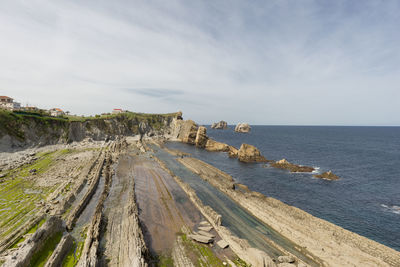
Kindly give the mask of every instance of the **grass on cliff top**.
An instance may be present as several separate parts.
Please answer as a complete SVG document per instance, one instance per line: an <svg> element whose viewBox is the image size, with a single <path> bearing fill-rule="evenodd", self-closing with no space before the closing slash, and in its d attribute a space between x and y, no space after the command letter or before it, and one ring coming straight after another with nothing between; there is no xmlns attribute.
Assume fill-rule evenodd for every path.
<svg viewBox="0 0 400 267"><path fill-rule="evenodd" d="M119 118L136 119L140 120L144 120L156 118L163 118L167 117L176 116L178 113L155 114L146 113L126 112L122 112L124 113L113 114L109 114L90 116L78 116L72 115L64 116L64 118L66 118L70 121L78 121L82 122L92 120L106 119Z"/></svg>

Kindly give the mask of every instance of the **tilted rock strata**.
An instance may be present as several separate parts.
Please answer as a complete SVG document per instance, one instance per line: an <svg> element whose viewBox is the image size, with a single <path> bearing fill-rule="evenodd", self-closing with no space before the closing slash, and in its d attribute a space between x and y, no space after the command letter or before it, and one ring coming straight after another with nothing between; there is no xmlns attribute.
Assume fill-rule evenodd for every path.
<svg viewBox="0 0 400 267"><path fill-rule="evenodd" d="M208 139L208 137L206 133L206 127L202 126L199 126L196 134L195 145L198 147L204 148L206 146Z"/></svg>
<svg viewBox="0 0 400 267"><path fill-rule="evenodd" d="M211 128L216 129L227 129L228 127L228 125L226 121L220 120L222 121L220 121L217 123L213 123L211 127Z"/></svg>
<svg viewBox="0 0 400 267"><path fill-rule="evenodd" d="M73 246L73 240L72 236L68 233L69 234L64 235L58 244L56 248L51 256L47 261L45 265L45 267L55 267L62 266L62 262L64 258L68 253Z"/></svg>
<svg viewBox="0 0 400 267"><path fill-rule="evenodd" d="M289 162L285 159L283 159L278 161L270 163L270 165L275 168L290 170L289 171L294 173L297 172L311 172L315 170L313 167L306 166L302 166L294 164Z"/></svg>
<svg viewBox="0 0 400 267"><path fill-rule="evenodd" d="M238 157L239 161L244 162L267 162L267 160L265 157L261 155L260 151L255 147L251 145L247 144L242 144L238 152Z"/></svg>
<svg viewBox="0 0 400 267"><path fill-rule="evenodd" d="M214 152L227 152L229 151L229 147L228 145L224 143L218 142L212 139L208 139L205 148L206 150Z"/></svg>
<svg viewBox="0 0 400 267"><path fill-rule="evenodd" d="M195 170L201 177L226 194L262 221L272 227L284 236L308 251L311 255L322 260L321 264L329 266L400 266L400 252L394 250L381 244L352 232L326 221L313 216L302 210L284 203L276 199L268 197L256 192L239 190L232 189L231 184L232 177L218 169L200 160L188 157L178 160L186 166L189 165L191 170Z"/></svg>
<svg viewBox="0 0 400 267"><path fill-rule="evenodd" d="M247 240L238 238L229 231L229 229L221 225L221 216L210 207L203 204L201 200L197 197L196 193L189 185L185 183L178 177L172 173L172 171L167 168L164 162L155 157L156 161L168 172L173 176L176 181L186 193L194 204L202 213L212 225L220 237L227 242L232 250L242 259L253 266L258 267L272 267L277 266L268 255L264 252L258 249L254 248L250 246Z"/></svg>
<svg viewBox="0 0 400 267"><path fill-rule="evenodd" d="M247 123L238 123L235 128L235 132L245 133L249 133L251 129L250 125Z"/></svg>
<svg viewBox="0 0 400 267"><path fill-rule="evenodd" d="M29 238L24 241L19 247L17 251L14 252L7 256L5 261L2 266L7 267L19 267L28 266L34 254L41 250L45 244L48 239L53 237L56 234L64 231L63 223L61 219L55 216L52 216Z"/></svg>

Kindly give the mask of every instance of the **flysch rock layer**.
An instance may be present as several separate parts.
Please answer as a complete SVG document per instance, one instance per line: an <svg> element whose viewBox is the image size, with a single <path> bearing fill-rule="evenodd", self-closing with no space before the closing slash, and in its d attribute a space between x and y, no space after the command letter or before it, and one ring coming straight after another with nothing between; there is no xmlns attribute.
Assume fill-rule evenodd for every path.
<svg viewBox="0 0 400 267"><path fill-rule="evenodd" d="M7 267L20 267L29 266L31 260L35 253L36 253L42 249L48 239L53 237L56 234L64 231L63 222L61 219L55 216L52 216L30 237L23 242L19 247L19 249L15 251L6 257L4 262L2 266Z"/></svg>
<svg viewBox="0 0 400 267"><path fill-rule="evenodd" d="M220 237L228 243L230 247L241 259L255 267L272 267L276 266L272 259L264 252L258 249L254 248L250 246L247 240L238 238L234 235L225 227L221 225L221 216L210 207L209 206L205 206L202 202L197 196L195 192L189 185L185 183L178 177L166 166L164 162L155 157L155 160L168 172L173 176L176 181L186 193L194 204L202 213L211 224L214 228Z"/></svg>
<svg viewBox="0 0 400 267"><path fill-rule="evenodd" d="M187 157L179 160L179 161L226 194L262 221L276 230L284 236L313 254L322 260L324 265L331 266L400 266L400 252L397 251L326 221L315 217L308 213L295 207L287 205L280 201L252 191L246 192L239 190L232 189L232 177L218 169L198 159Z"/></svg>

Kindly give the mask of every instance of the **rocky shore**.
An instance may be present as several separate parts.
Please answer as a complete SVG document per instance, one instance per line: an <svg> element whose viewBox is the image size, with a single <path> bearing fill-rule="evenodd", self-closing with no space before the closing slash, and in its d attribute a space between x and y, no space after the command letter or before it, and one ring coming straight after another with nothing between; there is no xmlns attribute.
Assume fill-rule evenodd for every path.
<svg viewBox="0 0 400 267"><path fill-rule="evenodd" d="M238 148L208 138L206 128L188 120L183 120L180 113L168 119L158 131L144 122L134 122L138 129L122 135L112 135L100 134L96 140L85 135L79 142L63 143L34 147L24 150L0 153L0 266L26 266L30 264L46 266L172 266L257 266L400 266L400 253L385 246L315 217L301 210L250 190L247 186L236 183L234 178L213 166L180 151L165 148L163 142L173 140L197 146L211 152L225 152L230 157L235 158L244 163L266 163L273 167L294 172L312 172L314 168L294 164L284 160L274 162L265 158L255 146L243 144ZM224 223L224 212L205 204L197 194L195 181L194 187L178 176L182 170L196 175L196 181L208 184L239 207L276 234L269 236L258 232L240 237ZM172 156L169 166L156 156L159 149ZM251 232L255 230L250 222L243 221L235 227ZM330 172L316 174L316 178L335 180L337 176ZM265 251L256 246L255 239L269 247ZM168 166L176 168L176 174Z"/></svg>

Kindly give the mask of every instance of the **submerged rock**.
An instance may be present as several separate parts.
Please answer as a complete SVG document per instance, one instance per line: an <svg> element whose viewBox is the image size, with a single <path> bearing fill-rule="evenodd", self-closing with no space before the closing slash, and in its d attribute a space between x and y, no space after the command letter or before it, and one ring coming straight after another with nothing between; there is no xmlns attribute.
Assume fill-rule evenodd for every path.
<svg viewBox="0 0 400 267"><path fill-rule="evenodd" d="M247 133L250 132L251 128L249 124L247 123L238 123L235 128L235 132Z"/></svg>
<svg viewBox="0 0 400 267"><path fill-rule="evenodd" d="M313 177L318 178L332 180L339 180L340 178L336 175L334 174L330 171L326 172L325 172L321 174L315 175L313 175Z"/></svg>
<svg viewBox="0 0 400 267"><path fill-rule="evenodd" d="M251 145L247 144L242 144L238 152L238 157L239 161L244 162L266 162L268 161L265 157L261 155L260 151L255 147Z"/></svg>
<svg viewBox="0 0 400 267"><path fill-rule="evenodd" d="M222 121L220 121L217 123L213 123L211 127L213 129L227 129L228 127L228 125L226 121L220 120Z"/></svg>
<svg viewBox="0 0 400 267"><path fill-rule="evenodd" d="M311 172L315 170L313 167L306 166L302 166L294 164L289 162L285 159L284 159L271 163L271 166L275 168L284 169L288 170L291 172Z"/></svg>

